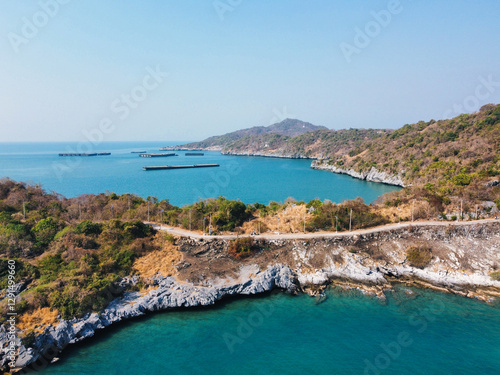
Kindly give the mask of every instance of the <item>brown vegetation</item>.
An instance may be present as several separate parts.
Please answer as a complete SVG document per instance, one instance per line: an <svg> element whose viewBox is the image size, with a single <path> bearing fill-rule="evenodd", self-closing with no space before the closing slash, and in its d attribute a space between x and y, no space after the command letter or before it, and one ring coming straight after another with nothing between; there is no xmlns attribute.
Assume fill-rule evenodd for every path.
<svg viewBox="0 0 500 375"><path fill-rule="evenodd" d="M245 258L251 256L256 250L256 246L253 238L249 237L242 237L244 238L239 238L231 241L228 248L228 254L237 259Z"/></svg>
<svg viewBox="0 0 500 375"><path fill-rule="evenodd" d="M406 249L406 256L411 265L415 267L421 268L425 268L429 264L432 259L432 253L429 247L414 246L410 246L410 247Z"/></svg>
<svg viewBox="0 0 500 375"><path fill-rule="evenodd" d="M53 309L46 307L42 308L38 308L20 315L17 324L16 323L17 328L23 331L27 330L36 332L41 334L48 325L52 325L58 321L58 317L59 313L57 309Z"/></svg>
<svg viewBox="0 0 500 375"><path fill-rule="evenodd" d="M176 272L175 265L182 261L182 254L171 242L167 242L162 250L153 251L142 257L136 259L133 265L133 268L142 278L147 279L157 275L170 276L175 275Z"/></svg>

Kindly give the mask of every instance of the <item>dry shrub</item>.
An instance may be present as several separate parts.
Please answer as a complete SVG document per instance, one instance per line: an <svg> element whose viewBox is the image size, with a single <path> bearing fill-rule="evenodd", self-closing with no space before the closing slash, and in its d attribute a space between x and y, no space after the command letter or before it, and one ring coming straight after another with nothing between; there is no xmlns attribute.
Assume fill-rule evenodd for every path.
<svg viewBox="0 0 500 375"><path fill-rule="evenodd" d="M239 238L234 240L230 242L228 249L228 254L237 259L242 259L250 256L256 249L254 240L250 237Z"/></svg>
<svg viewBox="0 0 500 375"><path fill-rule="evenodd" d="M406 249L406 253L407 259L413 267L421 268L425 268L430 262L432 258L432 253L430 248L425 247L412 246Z"/></svg>

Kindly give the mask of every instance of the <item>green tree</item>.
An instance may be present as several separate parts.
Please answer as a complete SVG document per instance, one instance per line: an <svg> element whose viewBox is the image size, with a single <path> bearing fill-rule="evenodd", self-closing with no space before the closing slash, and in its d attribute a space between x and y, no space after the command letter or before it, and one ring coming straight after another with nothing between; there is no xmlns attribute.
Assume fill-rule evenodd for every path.
<svg viewBox="0 0 500 375"><path fill-rule="evenodd" d="M33 227L32 232L34 233L37 244L43 247L47 247L54 238L60 228L60 226L56 219L49 217L41 220Z"/></svg>

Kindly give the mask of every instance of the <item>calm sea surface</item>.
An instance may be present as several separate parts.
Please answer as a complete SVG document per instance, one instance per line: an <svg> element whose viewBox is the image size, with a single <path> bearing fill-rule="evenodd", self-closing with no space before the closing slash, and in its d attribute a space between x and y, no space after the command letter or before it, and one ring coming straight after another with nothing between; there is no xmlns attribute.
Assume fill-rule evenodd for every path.
<svg viewBox="0 0 500 375"><path fill-rule="evenodd" d="M92 148L91 152L111 152L111 156L79 157L59 157L57 153L78 151L77 144L49 143L0 144L0 177L8 177L15 180L42 184L45 189L55 191L67 197L73 197L81 194L98 193L109 191L120 194L133 193L143 197L154 196L164 199L169 199L171 203L180 206L192 203L201 198L224 196L229 199L239 199L246 203L260 202L266 204L272 200L282 202L288 197L308 201L315 198L328 199L337 202L347 199L353 199L359 196L370 202L386 192L398 189L392 186L362 181L347 176L309 169L311 160L298 160L250 157L224 156L217 152L205 152L205 156L185 156L185 152L175 152L180 156L156 158L142 158L130 151L143 151L160 153L159 146L175 145L167 142L145 142L139 143L119 142L101 144ZM218 163L221 167L213 168L150 171L143 171L142 166L196 164Z"/></svg>
<svg viewBox="0 0 500 375"><path fill-rule="evenodd" d="M372 374L425 375L444 374L498 375L500 367L500 308L459 297L414 289L415 294L408 296L401 287L394 293L390 293L386 302L362 295L358 291L348 292L329 291L326 302L318 304L316 299L305 295L291 296L279 293L264 297L238 300L210 309L156 313L138 321L132 321L106 331L86 343L70 349L59 363L38 373L59 375L80 374L139 374L225 374L229 375L278 374Z"/></svg>

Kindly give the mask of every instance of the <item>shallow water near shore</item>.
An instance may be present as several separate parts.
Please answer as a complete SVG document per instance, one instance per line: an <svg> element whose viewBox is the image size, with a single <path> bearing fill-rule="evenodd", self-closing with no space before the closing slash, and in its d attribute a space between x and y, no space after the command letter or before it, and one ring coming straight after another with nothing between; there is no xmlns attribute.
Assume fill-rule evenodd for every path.
<svg viewBox="0 0 500 375"><path fill-rule="evenodd" d="M345 291L336 288L327 292L328 298L323 302L306 295L292 296L282 293L276 293L259 298L244 298L225 303L219 307L156 313L139 320L129 322L65 351L60 362L37 373L44 374L227 374L401 374L497 374L500 365L500 305L491 306L471 299L401 286L388 293L386 302L364 295L355 290Z"/></svg>
<svg viewBox="0 0 500 375"><path fill-rule="evenodd" d="M103 142L89 150L79 150L78 144L54 143L0 143L0 177L8 177L15 180L41 184L47 191L54 191L67 197L72 197L84 194L96 194L108 191L119 194L130 193L144 197L155 196L161 199L169 199L170 203L181 206L195 202L200 198L209 198L221 195L229 199L238 199L245 203L268 203L272 200L282 202L288 197L308 201L315 198L328 199L336 202L361 197L368 203L387 192L400 189L394 186L363 181L344 175L340 175L325 171L311 170L311 160L303 160L251 157L225 156L217 152L204 152L204 156L186 156L184 151L176 151L176 157L142 158L130 151L146 151L152 153L161 153L160 146L176 145L168 142ZM219 163L217 168L142 171L143 166L201 164ZM111 152L110 156L74 157L59 157L58 154L67 152Z"/></svg>

